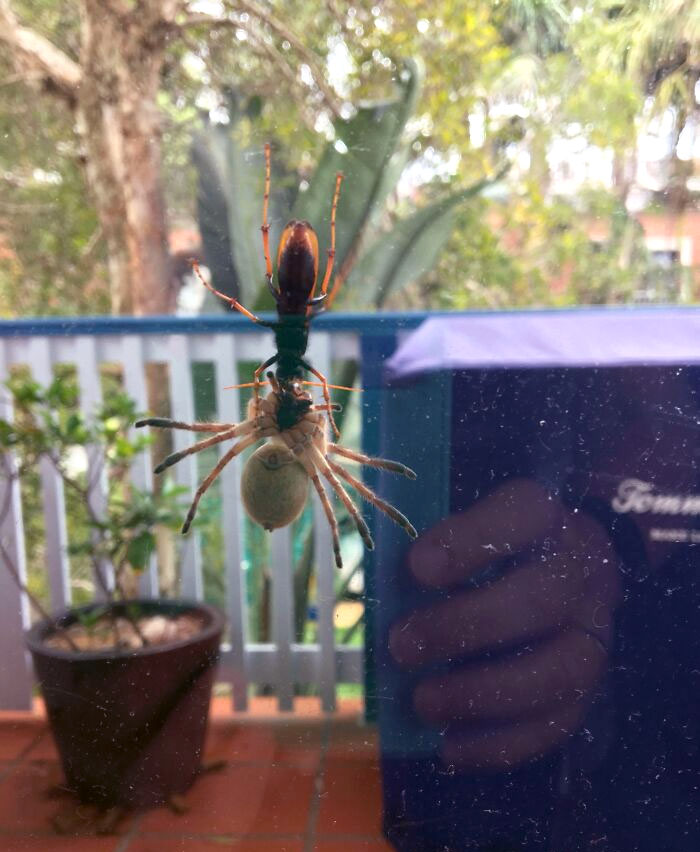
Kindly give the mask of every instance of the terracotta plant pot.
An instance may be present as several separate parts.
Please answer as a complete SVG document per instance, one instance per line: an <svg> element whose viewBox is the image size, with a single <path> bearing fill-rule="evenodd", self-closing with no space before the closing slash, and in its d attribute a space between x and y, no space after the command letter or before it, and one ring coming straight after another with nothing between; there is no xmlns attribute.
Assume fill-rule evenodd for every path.
<svg viewBox="0 0 700 852"><path fill-rule="evenodd" d="M153 806L189 789L199 771L224 618L217 609L195 602L160 600L129 601L129 606L136 605L143 614L171 616L190 613L200 616L204 626L200 633L188 639L135 650L80 652L51 648L42 641L54 631L54 625L67 626L75 622L79 614L94 609L97 604L65 612L55 620L37 623L25 635L45 702L53 736L58 747L68 786L84 801L131 807ZM115 615L124 612L123 604L114 604Z"/></svg>

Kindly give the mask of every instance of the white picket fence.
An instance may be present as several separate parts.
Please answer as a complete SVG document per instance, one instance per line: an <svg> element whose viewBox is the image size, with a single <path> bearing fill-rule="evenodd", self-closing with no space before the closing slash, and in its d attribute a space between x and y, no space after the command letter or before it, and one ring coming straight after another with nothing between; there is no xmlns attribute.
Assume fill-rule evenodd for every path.
<svg viewBox="0 0 700 852"><path fill-rule="evenodd" d="M63 331L54 324L49 334L42 332L42 322L8 330L0 322L0 383L5 381L14 365L29 365L35 379L44 385L52 381L56 364L75 364L82 410L89 416L101 400L100 364L122 365L125 389L142 412L148 409L144 365L153 362L167 365L172 417L184 421L194 420L194 399L190 364L207 361L215 366L217 419L235 422L241 419L239 391L223 389L239 382L237 365L243 361L259 361L274 351L272 336L230 320L231 329L222 330L221 319L179 322L170 318L158 329L156 321L96 321L93 325L68 322ZM337 684L363 682L363 649L336 644L334 630L334 567L329 527L314 493L314 530L317 594L318 643L301 645L294 641L293 567L289 527L271 534L271 643L251 643L246 636L247 613L242 562L242 515L239 500L240 461L228 465L221 477L222 517L227 595L228 641L222 650L219 680L231 684L234 708L245 710L250 683L274 684L280 709L292 710L295 683L316 684L324 710L334 709ZM0 708L20 709L30 707L33 679L22 637L30 619L29 605L6 570L0 570ZM59 610L71 604L70 571L62 481L50 463L40 471L51 610ZM360 359L361 333L341 322L313 332L307 357L327 375L333 359ZM0 484L0 506L9 498L9 511L0 530L2 542L22 574L25 570L25 539L18 482L4 477ZM180 558L183 598L202 599L203 587L200 543L196 533L182 540ZM88 448L89 473L96 483L90 495L98 514L106 499L106 484L100 474L100 449ZM198 483L196 456L191 456L172 469L177 482L193 493ZM151 459L144 453L133 465L132 477L137 487L148 488L151 483ZM142 577L142 594L151 598L160 592L156 558ZM189 433L173 431L175 450L188 445L192 438ZM12 417L7 392L0 394L0 417Z"/></svg>

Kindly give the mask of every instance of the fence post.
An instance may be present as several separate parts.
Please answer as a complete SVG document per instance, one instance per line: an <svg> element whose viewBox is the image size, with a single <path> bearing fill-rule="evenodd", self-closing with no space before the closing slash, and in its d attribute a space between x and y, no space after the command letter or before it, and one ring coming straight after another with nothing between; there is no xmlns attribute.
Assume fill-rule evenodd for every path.
<svg viewBox="0 0 700 852"><path fill-rule="evenodd" d="M0 484L0 621L0 707L4 709L30 709L32 680L23 635L29 624L28 600L12 575L13 571L21 584L26 583L26 569L24 539L19 481L16 475L16 463L10 453L1 458ZM12 406L7 389L0 388L0 418L12 421ZM6 382L8 374L4 343L0 340L0 382Z"/></svg>

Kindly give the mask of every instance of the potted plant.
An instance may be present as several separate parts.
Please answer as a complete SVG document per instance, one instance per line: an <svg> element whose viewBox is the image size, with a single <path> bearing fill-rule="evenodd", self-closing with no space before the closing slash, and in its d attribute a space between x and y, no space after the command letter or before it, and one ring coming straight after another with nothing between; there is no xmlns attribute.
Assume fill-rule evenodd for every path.
<svg viewBox="0 0 700 852"><path fill-rule="evenodd" d="M82 800L106 806L147 806L170 800L190 787L199 771L211 693L224 621L218 610L200 603L172 599L139 600L137 579L155 553L157 528L175 526L182 514L180 489L167 483L160 494L140 491L130 482L129 469L135 454L143 450L149 437L129 438L129 428L136 418L133 402L120 391L111 392L94 417L86 418L77 409L78 391L71 379L57 379L46 388L25 377L14 377L6 385L13 401L14 420L0 420L0 451L6 476L36 478L37 465L47 459L62 478L67 499L72 492L84 518L70 518L70 552L91 565L99 599L51 616L27 587L5 548L0 546L0 560L26 592L42 618L27 632L27 640L68 785ZM96 514L89 496L94 486L76 448L98 445L105 460L101 472L108 482L106 508L101 515Z"/></svg>

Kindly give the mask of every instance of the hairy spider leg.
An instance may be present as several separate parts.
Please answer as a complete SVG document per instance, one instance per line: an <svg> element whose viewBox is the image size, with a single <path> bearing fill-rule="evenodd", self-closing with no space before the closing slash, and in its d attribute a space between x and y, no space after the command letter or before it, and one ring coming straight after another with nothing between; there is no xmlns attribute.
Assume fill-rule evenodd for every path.
<svg viewBox="0 0 700 852"><path fill-rule="evenodd" d="M154 417L152 418L147 418L136 421L134 425L137 428L148 426L159 428L168 428L184 430L195 432L220 432L225 431L237 424L223 423L216 423L198 422L188 423L167 418Z"/></svg>
<svg viewBox="0 0 700 852"><path fill-rule="evenodd" d="M265 184L263 200L263 204L262 223L261 227L263 248L266 270L266 278L269 289L275 298L277 298L277 292L274 287L273 282L273 269L270 255L269 238L270 225L268 221L268 209L270 193L271 173L271 165L270 144L266 142L264 146L265 160Z"/></svg>
<svg viewBox="0 0 700 852"><path fill-rule="evenodd" d="M327 265L321 288L321 295L326 295L334 264L335 252L336 220L336 214L341 184L344 176L339 171L336 176L336 180L331 209L331 247L328 251Z"/></svg>
<svg viewBox="0 0 700 852"><path fill-rule="evenodd" d="M166 469L190 455L201 451L229 439L246 435L258 429L267 429L274 428L274 423L271 417L257 417L238 424L231 424L231 428L212 437L198 442L187 448L173 453L160 462L154 470L157 475Z"/></svg>
<svg viewBox="0 0 700 852"><path fill-rule="evenodd" d="M305 453L301 453L296 456L302 464L310 478L318 495L329 525L331 529L335 562L338 569L342 569L343 566L340 547L339 530L337 521L331 504L314 466L308 459Z"/></svg>
<svg viewBox="0 0 700 852"><path fill-rule="evenodd" d="M371 467L401 474L414 481L417 477L414 471L401 463L385 459L372 457L366 455L346 448L340 445L333 443L328 443L328 452L337 454L356 462Z"/></svg>
<svg viewBox="0 0 700 852"><path fill-rule="evenodd" d="M382 511L393 521L404 529L411 539L417 539L417 532L413 526L403 514L393 506L381 498L359 480L351 474L340 465L328 459L328 466L353 487L359 494Z"/></svg>
<svg viewBox="0 0 700 852"><path fill-rule="evenodd" d="M196 492L182 528L182 535L187 533L195 516L199 502L203 496L227 464L247 448L262 438L271 436L279 433L275 428L266 430L257 430L252 434L242 438L226 453L199 486Z"/></svg>
<svg viewBox="0 0 700 852"><path fill-rule="evenodd" d="M324 476L329 482L336 493L353 519L366 548L371 551L374 549L374 542L370 533L367 525L347 492L328 465L324 456L318 448L314 444L310 444L309 451L311 455L311 460L315 467L319 469Z"/></svg>
<svg viewBox="0 0 700 852"><path fill-rule="evenodd" d="M314 375L320 380L325 403L329 407L328 414L328 418L335 434L336 438L340 437L340 433L332 413L329 387L326 377L307 362L306 360L300 359L300 363L303 368Z"/></svg>
<svg viewBox="0 0 700 852"><path fill-rule="evenodd" d="M261 319L251 312L246 309L243 305L234 298L230 297L214 288L212 285L207 282L202 274L198 264L196 260L191 257L190 262L193 270L203 285L212 293L228 303L231 307L237 310L254 322L265 327L273 327L273 324Z"/></svg>

